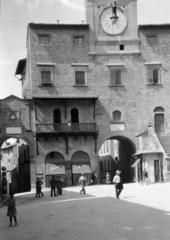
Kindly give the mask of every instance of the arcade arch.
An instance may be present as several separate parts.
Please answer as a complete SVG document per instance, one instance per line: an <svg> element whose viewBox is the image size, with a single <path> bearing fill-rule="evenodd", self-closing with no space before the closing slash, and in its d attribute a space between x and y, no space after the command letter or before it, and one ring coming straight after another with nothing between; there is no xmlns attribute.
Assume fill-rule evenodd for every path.
<svg viewBox="0 0 170 240"><path fill-rule="evenodd" d="M77 186L79 178L82 172L83 173L84 173L86 177L88 185L89 184L90 184L91 177L91 173L90 158L88 154L86 152L82 151L78 151L73 154L71 159L72 167L72 184Z"/></svg>
<svg viewBox="0 0 170 240"><path fill-rule="evenodd" d="M62 180L65 184L65 160L63 156L63 155L58 152L57 152L54 151L47 154L45 160L45 175L46 187L50 187L50 181L53 175L59 180Z"/></svg>
<svg viewBox="0 0 170 240"><path fill-rule="evenodd" d="M121 136L117 135L119 136L114 136L107 139L101 146L101 147L99 151L99 158L100 164L99 162L100 172L100 177L101 183L105 183L106 177L106 173L109 173L111 182L112 180L116 170L118 169L122 172L121 176L124 183L133 182L134 178L133 168L131 166L134 160L133 157L134 152L135 154L136 148L136 147L134 143L128 138L124 136Z"/></svg>

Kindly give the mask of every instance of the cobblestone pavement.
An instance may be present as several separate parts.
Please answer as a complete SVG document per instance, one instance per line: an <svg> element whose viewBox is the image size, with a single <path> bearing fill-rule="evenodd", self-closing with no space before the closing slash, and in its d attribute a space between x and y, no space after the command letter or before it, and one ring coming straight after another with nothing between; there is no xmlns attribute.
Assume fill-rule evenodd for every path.
<svg viewBox="0 0 170 240"><path fill-rule="evenodd" d="M160 183L151 185L129 184L125 184L120 200L115 200L114 185L99 185L86 187L87 195L79 195L80 187L73 187L65 188L62 196L51 198L48 189L45 190L45 197L40 199L35 198L35 193L21 194L16 196L18 215L18 227L8 227L8 219L6 216L6 207L0 208L0 239L5 240L15 239L20 240L56 240L79 240L131 240L170 240L170 183Z"/></svg>

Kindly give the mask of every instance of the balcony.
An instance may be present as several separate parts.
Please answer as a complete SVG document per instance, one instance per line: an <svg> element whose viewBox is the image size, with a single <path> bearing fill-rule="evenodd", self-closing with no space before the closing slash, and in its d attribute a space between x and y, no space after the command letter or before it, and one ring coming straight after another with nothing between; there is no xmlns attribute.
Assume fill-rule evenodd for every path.
<svg viewBox="0 0 170 240"><path fill-rule="evenodd" d="M96 123L72 123L70 124L66 123L63 123L59 124L36 124L36 133L38 136L49 135L56 135L60 136L64 135L68 136L77 135L87 135L85 136L92 135L96 135L97 133L97 128Z"/></svg>

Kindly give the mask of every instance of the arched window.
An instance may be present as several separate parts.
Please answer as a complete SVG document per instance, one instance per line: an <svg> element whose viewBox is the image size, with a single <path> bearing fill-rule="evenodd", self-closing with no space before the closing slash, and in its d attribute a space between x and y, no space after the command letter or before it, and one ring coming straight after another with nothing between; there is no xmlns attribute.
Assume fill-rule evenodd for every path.
<svg viewBox="0 0 170 240"><path fill-rule="evenodd" d="M53 120L54 124L61 123L61 113L60 109L55 109L53 112Z"/></svg>
<svg viewBox="0 0 170 240"><path fill-rule="evenodd" d="M74 107L71 111L71 122L74 123L79 123L79 111L75 108Z"/></svg>
<svg viewBox="0 0 170 240"><path fill-rule="evenodd" d="M113 121L116 122L120 122L121 120L121 112L117 110L112 113Z"/></svg>
<svg viewBox="0 0 170 240"><path fill-rule="evenodd" d="M154 124L155 132L160 133L164 131L164 108L160 107L156 107L153 112L154 112Z"/></svg>

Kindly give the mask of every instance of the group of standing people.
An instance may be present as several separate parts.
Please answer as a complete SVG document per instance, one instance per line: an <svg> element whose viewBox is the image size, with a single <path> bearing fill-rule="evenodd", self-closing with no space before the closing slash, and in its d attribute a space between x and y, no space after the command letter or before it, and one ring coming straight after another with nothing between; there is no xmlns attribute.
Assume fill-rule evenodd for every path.
<svg viewBox="0 0 170 240"><path fill-rule="evenodd" d="M53 174L51 181L50 179L51 196L51 197L55 196L62 195L62 188L63 182L61 180L57 180Z"/></svg>
<svg viewBox="0 0 170 240"><path fill-rule="evenodd" d="M62 195L62 191L63 183L61 180L56 179L56 178L53 174L51 181L50 179L50 184L51 192L50 190L51 196L51 197L55 196ZM36 193L35 197L43 197L44 195L42 191L42 187L43 183L39 178L37 178L36 183Z"/></svg>

